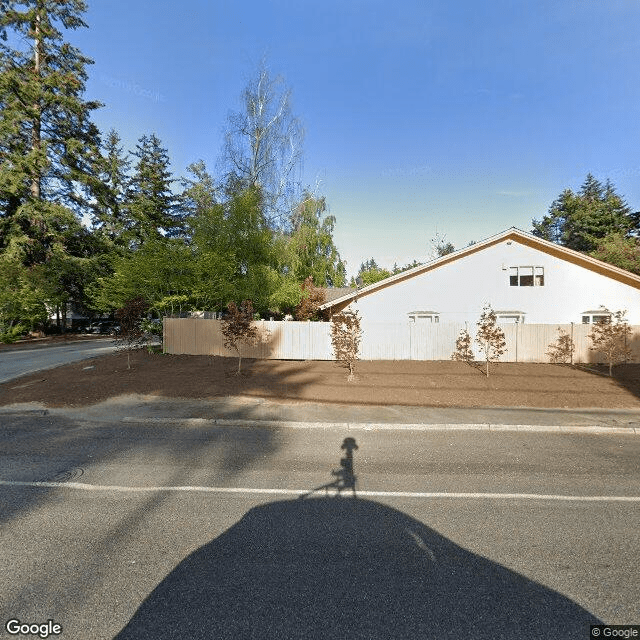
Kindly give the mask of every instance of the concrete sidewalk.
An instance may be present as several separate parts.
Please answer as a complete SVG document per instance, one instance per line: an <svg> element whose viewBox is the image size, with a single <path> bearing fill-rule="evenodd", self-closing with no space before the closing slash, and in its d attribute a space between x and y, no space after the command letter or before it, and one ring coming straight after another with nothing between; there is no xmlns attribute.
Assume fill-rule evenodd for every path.
<svg viewBox="0 0 640 640"><path fill-rule="evenodd" d="M0 418L18 412L46 412L94 421L121 421L127 423L171 423L225 425L240 424L249 422L272 426L307 428L378 429L410 429L421 430L444 429L467 429L601 433L623 433L640 435L640 410L595 409L580 410L566 409L487 407L477 408L452 408L362 405L338 405L323 403L277 402L254 397L231 397L200 400L172 400L150 396L132 395L122 396L88 407L49 409L36 405L14 405L0 408Z"/></svg>

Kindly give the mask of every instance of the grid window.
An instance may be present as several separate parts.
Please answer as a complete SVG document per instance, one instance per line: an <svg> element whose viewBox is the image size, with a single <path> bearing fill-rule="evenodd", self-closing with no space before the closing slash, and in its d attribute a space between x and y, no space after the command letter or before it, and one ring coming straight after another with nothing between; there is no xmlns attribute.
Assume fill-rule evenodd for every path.
<svg viewBox="0 0 640 640"><path fill-rule="evenodd" d="M582 316L582 324L611 323L611 314L604 314L601 312L592 313L586 312Z"/></svg>
<svg viewBox="0 0 640 640"><path fill-rule="evenodd" d="M510 286L544 286L544 267L538 266L520 266L516 267L510 267L509 272L509 282Z"/></svg>

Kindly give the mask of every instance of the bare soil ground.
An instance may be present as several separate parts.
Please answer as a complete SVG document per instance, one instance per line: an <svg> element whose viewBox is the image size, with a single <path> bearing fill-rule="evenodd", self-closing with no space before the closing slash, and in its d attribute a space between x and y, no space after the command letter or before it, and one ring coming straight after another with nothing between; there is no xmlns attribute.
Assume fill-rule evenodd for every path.
<svg viewBox="0 0 640 640"><path fill-rule="evenodd" d="M640 409L640 365L631 364L618 367L613 379L606 376L606 368L594 367L589 371L562 365L515 363L494 364L489 379L479 370L465 363L446 361L364 361L357 364L357 380L348 384L346 370L331 361L286 361L242 359L242 375L236 375L237 359L205 356L167 355L139 350L131 354L131 368L127 369L127 354L116 353L51 369L0 384L0 406L14 403L37 402L52 407L88 405L121 395L139 394L170 398L202 399L218 396L252 396L284 401L310 401L349 404L473 407L488 406L567 408L619 408Z"/></svg>

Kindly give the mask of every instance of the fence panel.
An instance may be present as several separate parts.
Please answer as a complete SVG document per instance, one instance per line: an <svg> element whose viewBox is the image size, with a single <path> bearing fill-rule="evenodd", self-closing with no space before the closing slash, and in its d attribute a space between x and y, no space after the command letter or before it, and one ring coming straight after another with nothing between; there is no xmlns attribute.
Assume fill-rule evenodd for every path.
<svg viewBox="0 0 640 640"><path fill-rule="evenodd" d="M362 322L363 333L360 352L360 360L449 360L455 349L456 338L465 325L450 323L402 323ZM242 357L273 359L315 360L334 360L329 322L259 321L255 323L261 337L260 343L254 347L241 346ZM588 336L593 325L560 325L514 324L503 326L507 348L501 362L549 362L548 350L550 345L557 341L559 328L571 335L575 345L574 363L605 362L604 356L590 349L592 343ZM220 320L193 318L164 318L164 348L167 353L180 354L234 356L235 352L224 347ZM633 361L640 362L640 326L633 326L629 344ZM481 360L482 354L478 344L473 340L472 346L476 359ZM475 339L476 326L469 326L469 333Z"/></svg>

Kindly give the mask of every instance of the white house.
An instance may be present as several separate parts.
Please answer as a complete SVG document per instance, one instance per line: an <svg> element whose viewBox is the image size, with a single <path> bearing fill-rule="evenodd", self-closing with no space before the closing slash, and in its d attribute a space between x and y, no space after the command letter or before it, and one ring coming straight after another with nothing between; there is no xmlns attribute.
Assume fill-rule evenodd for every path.
<svg viewBox="0 0 640 640"><path fill-rule="evenodd" d="M364 323L449 323L476 322L484 305L490 304L501 323L549 324L592 323L608 311L626 310L628 323L640 326L640 276L539 238L515 228L511 229L443 257L339 297L324 304L321 309L333 314L347 307L357 309Z"/></svg>

